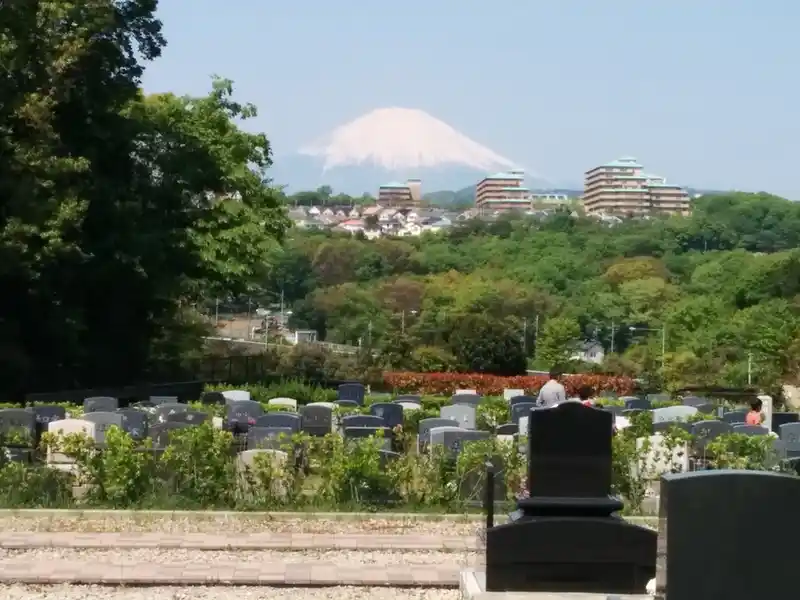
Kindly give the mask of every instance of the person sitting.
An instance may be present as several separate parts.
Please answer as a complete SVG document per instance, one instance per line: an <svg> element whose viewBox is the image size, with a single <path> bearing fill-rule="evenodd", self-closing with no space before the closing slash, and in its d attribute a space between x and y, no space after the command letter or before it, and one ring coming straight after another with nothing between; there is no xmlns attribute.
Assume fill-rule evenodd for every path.
<svg viewBox="0 0 800 600"><path fill-rule="evenodd" d="M763 416L762 412L763 405L762 400L758 399L751 402L751 409L746 416L745 423L748 425L752 425L761 426L763 421Z"/></svg>
<svg viewBox="0 0 800 600"><path fill-rule="evenodd" d="M578 391L578 396L581 402L586 406L594 406L595 402L594 398L593 389L589 386L582 386Z"/></svg>

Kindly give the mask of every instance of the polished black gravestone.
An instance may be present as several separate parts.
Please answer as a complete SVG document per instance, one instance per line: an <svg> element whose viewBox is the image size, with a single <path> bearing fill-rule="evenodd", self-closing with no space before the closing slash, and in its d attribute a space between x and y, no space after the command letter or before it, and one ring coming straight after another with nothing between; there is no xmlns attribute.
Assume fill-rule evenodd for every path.
<svg viewBox="0 0 800 600"><path fill-rule="evenodd" d="M529 419L529 463L528 475L529 497L521 500L509 523L487 530L486 591L569 592L619 594L641 594L655 573L657 535L655 531L628 523L614 514L623 508L622 502L611 495L612 413L576 403L567 403L551 408L532 410Z"/></svg>
<svg viewBox="0 0 800 600"><path fill-rule="evenodd" d="M778 541L800 539L800 521L797 517L797 508L800 504L800 477L770 472L735 470L720 470L666 475L661 478L660 493L659 532L656 585L656 596L664 600L740 600L797 598L800 594L797 581L797 557L789 546L782 548ZM772 547L773 550L762 563L763 553Z"/></svg>

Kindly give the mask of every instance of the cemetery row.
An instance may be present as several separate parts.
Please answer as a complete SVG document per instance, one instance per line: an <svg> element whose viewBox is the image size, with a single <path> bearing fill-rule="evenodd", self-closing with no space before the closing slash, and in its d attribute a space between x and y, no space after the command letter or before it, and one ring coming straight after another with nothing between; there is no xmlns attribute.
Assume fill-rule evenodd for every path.
<svg viewBox="0 0 800 600"><path fill-rule="evenodd" d="M91 492L85 501L111 503L110 490L119 496L112 501L130 506L147 498L211 506L251 504L301 505L323 501L329 506L374 503L447 508L481 501L485 456L492 457L499 473L496 497L511 499L523 485L528 423L536 402L518 390L507 390L501 401L507 422L494 423L479 414L490 401L467 389L441 401L437 416L428 416L420 396L399 396L366 405L366 390L359 384L340 385L337 402L312 402L304 406L293 398L271 398L265 405L252 399L249 390L210 391L194 406L161 396L120 409L115 397L86 398L82 414L71 419L62 405L0 410L0 435L4 436L5 457L14 464L4 470L5 477L23 477L22 471L36 471L53 490L49 503L72 502L72 487ZM616 406L603 407L616 423L615 489L638 505L646 482L666 471L685 471L722 465L749 468L778 468L800 455L798 414L769 412L766 427L742 425L743 411L722 409L707 400L688 397L680 405L651 408L667 399L626 397ZM4 502L18 505L29 502L12 482L2 486L13 496ZM118 464L122 459L130 467L129 481L125 481ZM108 481L104 465L114 463L114 481ZM199 481L209 473L217 473L217 483ZM258 487L243 474L257 472ZM218 461L215 468L208 467L207 460ZM751 455L740 456L744 446ZM575 432L563 431L566 440ZM752 442L742 445L741 436Z"/></svg>

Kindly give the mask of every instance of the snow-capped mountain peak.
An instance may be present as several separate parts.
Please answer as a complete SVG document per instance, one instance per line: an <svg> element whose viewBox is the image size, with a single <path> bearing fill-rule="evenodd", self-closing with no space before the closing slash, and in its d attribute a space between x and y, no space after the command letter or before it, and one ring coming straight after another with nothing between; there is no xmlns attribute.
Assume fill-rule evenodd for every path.
<svg viewBox="0 0 800 600"><path fill-rule="evenodd" d="M450 166L459 166L487 172L498 170L521 168L518 164L470 139L445 123L420 110L394 107L374 110L344 125L338 127L328 134L302 148L299 153L324 161L324 171L337 167L358 166L368 164L391 171L403 171Z"/></svg>

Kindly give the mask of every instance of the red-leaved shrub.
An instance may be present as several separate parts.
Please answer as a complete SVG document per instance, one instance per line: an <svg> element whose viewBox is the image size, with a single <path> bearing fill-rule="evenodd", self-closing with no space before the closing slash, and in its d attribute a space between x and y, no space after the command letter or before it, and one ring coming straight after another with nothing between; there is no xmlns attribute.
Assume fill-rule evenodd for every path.
<svg viewBox="0 0 800 600"><path fill-rule="evenodd" d="M427 395L451 395L458 389L474 389L482 395L502 395L504 389L524 389L528 394L535 395L548 379L546 375L540 375L505 377L475 373L426 373L404 372L385 372L383 381L390 387L399 392ZM628 395L633 393L636 384L632 378L587 374L566 376L563 382L569 395L576 396L579 389L584 386L590 386L596 394L605 391L612 391L620 395Z"/></svg>

